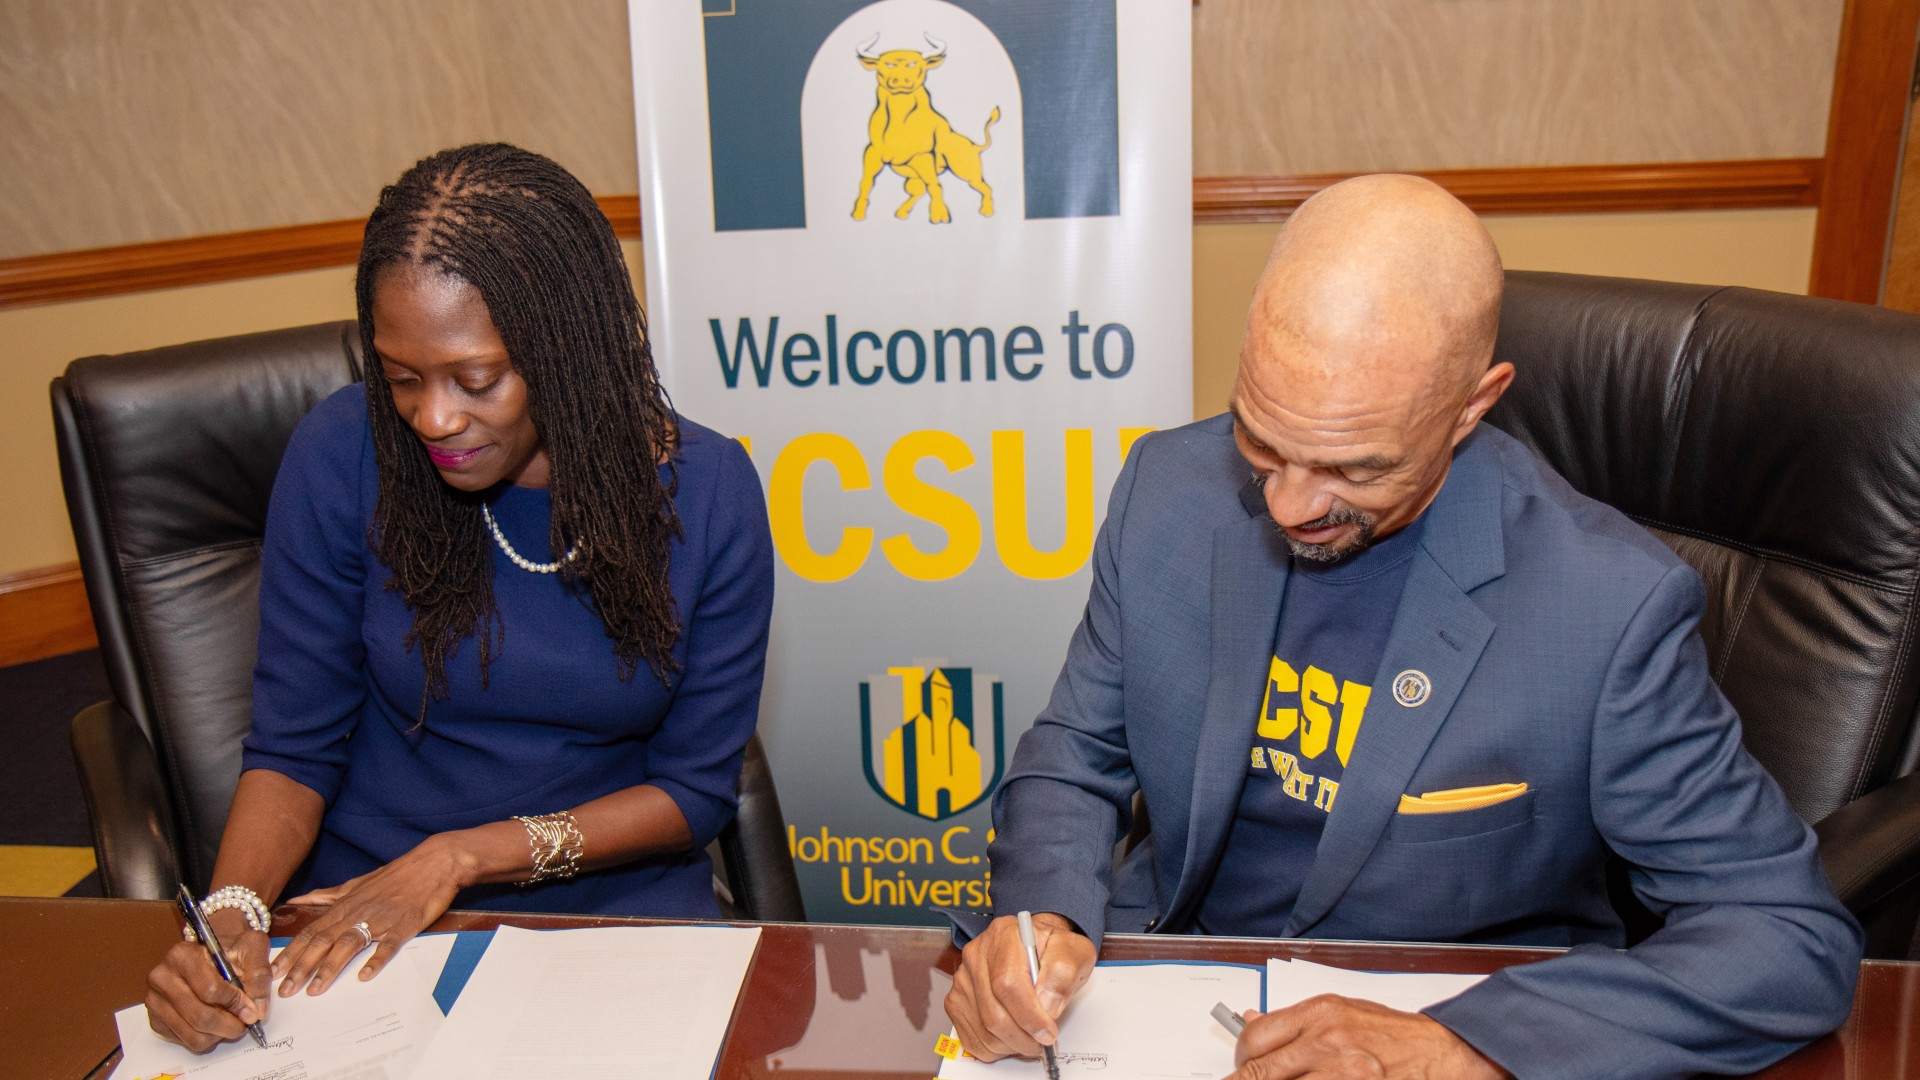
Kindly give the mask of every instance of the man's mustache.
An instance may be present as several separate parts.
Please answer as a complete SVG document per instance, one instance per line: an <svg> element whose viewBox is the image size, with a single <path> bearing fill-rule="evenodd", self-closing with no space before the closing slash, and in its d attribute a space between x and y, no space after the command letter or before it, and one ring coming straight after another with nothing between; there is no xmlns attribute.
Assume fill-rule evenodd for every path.
<svg viewBox="0 0 1920 1080"><path fill-rule="evenodd" d="M1314 531L1339 525L1350 524L1368 525L1372 520L1370 516L1354 508L1342 506L1334 509L1320 518L1309 522L1287 527L1303 531Z"/></svg>

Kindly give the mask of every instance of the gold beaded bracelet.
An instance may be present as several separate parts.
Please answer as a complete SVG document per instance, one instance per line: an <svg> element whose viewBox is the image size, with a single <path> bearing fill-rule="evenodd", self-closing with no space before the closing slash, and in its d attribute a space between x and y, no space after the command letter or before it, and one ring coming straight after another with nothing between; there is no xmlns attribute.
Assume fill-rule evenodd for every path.
<svg viewBox="0 0 1920 1080"><path fill-rule="evenodd" d="M526 829L532 856L532 874L519 884L523 886L551 879L569 879L577 873L583 847L583 837L571 812L562 812L533 816L516 816Z"/></svg>

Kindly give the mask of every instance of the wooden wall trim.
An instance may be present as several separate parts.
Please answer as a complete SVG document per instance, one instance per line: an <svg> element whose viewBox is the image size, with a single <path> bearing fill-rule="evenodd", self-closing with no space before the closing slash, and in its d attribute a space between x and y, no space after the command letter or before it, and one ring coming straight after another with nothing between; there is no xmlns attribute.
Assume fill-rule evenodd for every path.
<svg viewBox="0 0 1920 1080"><path fill-rule="evenodd" d="M261 276L347 264L356 261L364 221L338 221L60 253L0 261L0 307L21 306Z"/></svg>
<svg viewBox="0 0 1920 1080"><path fill-rule="evenodd" d="M1822 159L1769 159L1765 160L1437 171L1424 174L1451 190L1477 212L1489 214L1548 214L1812 206L1823 188ZM0 309L352 264L357 258L363 221L348 220L46 255L0 261ZM1311 194L1352 174L1202 178L1194 180L1194 221L1204 223L1280 221ZM621 194L597 199L620 237L631 239L640 236L639 197Z"/></svg>
<svg viewBox="0 0 1920 1080"><path fill-rule="evenodd" d="M97 640L78 562L0 575L0 666L22 663L97 646Z"/></svg>
<svg viewBox="0 0 1920 1080"><path fill-rule="evenodd" d="M0 260L0 308L30 305L247 278L352 264L357 260L365 221L354 219ZM603 196L597 200L621 236L632 239L639 235L638 196Z"/></svg>
<svg viewBox="0 0 1920 1080"><path fill-rule="evenodd" d="M1432 171L1423 173L1481 214L1553 214L1815 206L1822 183L1822 159L1773 159L1763 160ZM1287 177L1202 177L1195 180L1195 221L1200 223L1280 221L1310 195L1353 174L1325 174Z"/></svg>
<svg viewBox="0 0 1920 1080"><path fill-rule="evenodd" d="M1908 109L1914 86L1916 42L1920 40L1920 0L1847 0L1843 11L1826 145L1827 168L1815 234L1809 292L1813 295L1869 303L1880 301Z"/></svg>

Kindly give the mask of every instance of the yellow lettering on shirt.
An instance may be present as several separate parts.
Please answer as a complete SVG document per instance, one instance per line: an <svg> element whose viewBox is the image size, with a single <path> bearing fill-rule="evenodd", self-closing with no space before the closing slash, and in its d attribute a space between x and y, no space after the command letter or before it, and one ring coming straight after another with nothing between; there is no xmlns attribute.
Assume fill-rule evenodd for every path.
<svg viewBox="0 0 1920 1080"><path fill-rule="evenodd" d="M1299 712L1294 708L1280 708L1275 696L1294 694L1300 687L1300 678L1291 666L1276 657L1270 663L1269 676L1258 723L1259 737L1275 740L1285 739L1293 734L1299 723Z"/></svg>
<svg viewBox="0 0 1920 1080"><path fill-rule="evenodd" d="M1320 777L1318 783L1317 793L1314 802L1316 808L1326 812L1331 811L1340 783L1325 777Z"/></svg>
<svg viewBox="0 0 1920 1080"><path fill-rule="evenodd" d="M1283 780L1285 794L1298 801L1306 801L1308 790L1315 780L1313 776L1299 771L1298 759L1291 754L1284 751L1278 751L1282 766L1281 773Z"/></svg>
<svg viewBox="0 0 1920 1080"><path fill-rule="evenodd" d="M1336 747L1336 754L1343 767L1347 765L1370 698L1371 689L1367 686L1348 681L1343 684L1340 696L1342 710Z"/></svg>
<svg viewBox="0 0 1920 1080"><path fill-rule="evenodd" d="M1272 742L1290 741L1294 744L1286 750L1271 746L1253 746L1250 761L1255 771L1271 770L1290 797L1329 813L1337 797L1339 782L1300 771L1300 762L1318 759L1331 747L1342 768L1348 766L1371 698L1371 686L1340 679L1315 665L1300 672L1278 656L1272 658L1256 728L1258 738Z"/></svg>
<svg viewBox="0 0 1920 1080"><path fill-rule="evenodd" d="M1300 753L1307 760L1317 759L1327 748L1334 724L1331 708L1339 702L1338 684L1332 675L1316 666L1310 666L1301 678L1300 714L1303 719L1300 737Z"/></svg>

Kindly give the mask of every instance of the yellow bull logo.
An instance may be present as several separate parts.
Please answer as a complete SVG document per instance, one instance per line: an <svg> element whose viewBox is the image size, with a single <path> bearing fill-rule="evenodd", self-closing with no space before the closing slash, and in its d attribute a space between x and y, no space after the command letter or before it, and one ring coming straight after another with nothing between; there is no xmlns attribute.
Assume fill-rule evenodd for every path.
<svg viewBox="0 0 1920 1080"><path fill-rule="evenodd" d="M890 168L905 179L908 198L895 212L896 218L907 219L923 194L930 198L929 217L932 223L948 223L951 219L940 178L947 171L980 194L982 217L993 215L993 194L983 175L981 153L991 146L991 127L1001 116L996 106L983 127L983 141L977 144L955 131L949 121L933 107L925 84L928 72L945 61L945 45L927 36L932 53L903 49L874 54L871 50L880 38L876 35L856 51L862 65L876 73L878 102L869 120L869 141L864 152L859 193L851 216L856 220L865 220L874 181L883 169Z"/></svg>
<svg viewBox="0 0 1920 1080"><path fill-rule="evenodd" d="M902 721L879 745L880 768L876 774L872 708L869 684L860 685L862 747L868 781L875 792L901 809L930 820L940 820L967 809L990 794L1000 778L1003 762L1001 747L1004 714L1001 684L991 681L992 723L990 740L975 715L973 672L969 667L888 667L887 674L900 680ZM991 756L991 776L984 763Z"/></svg>

